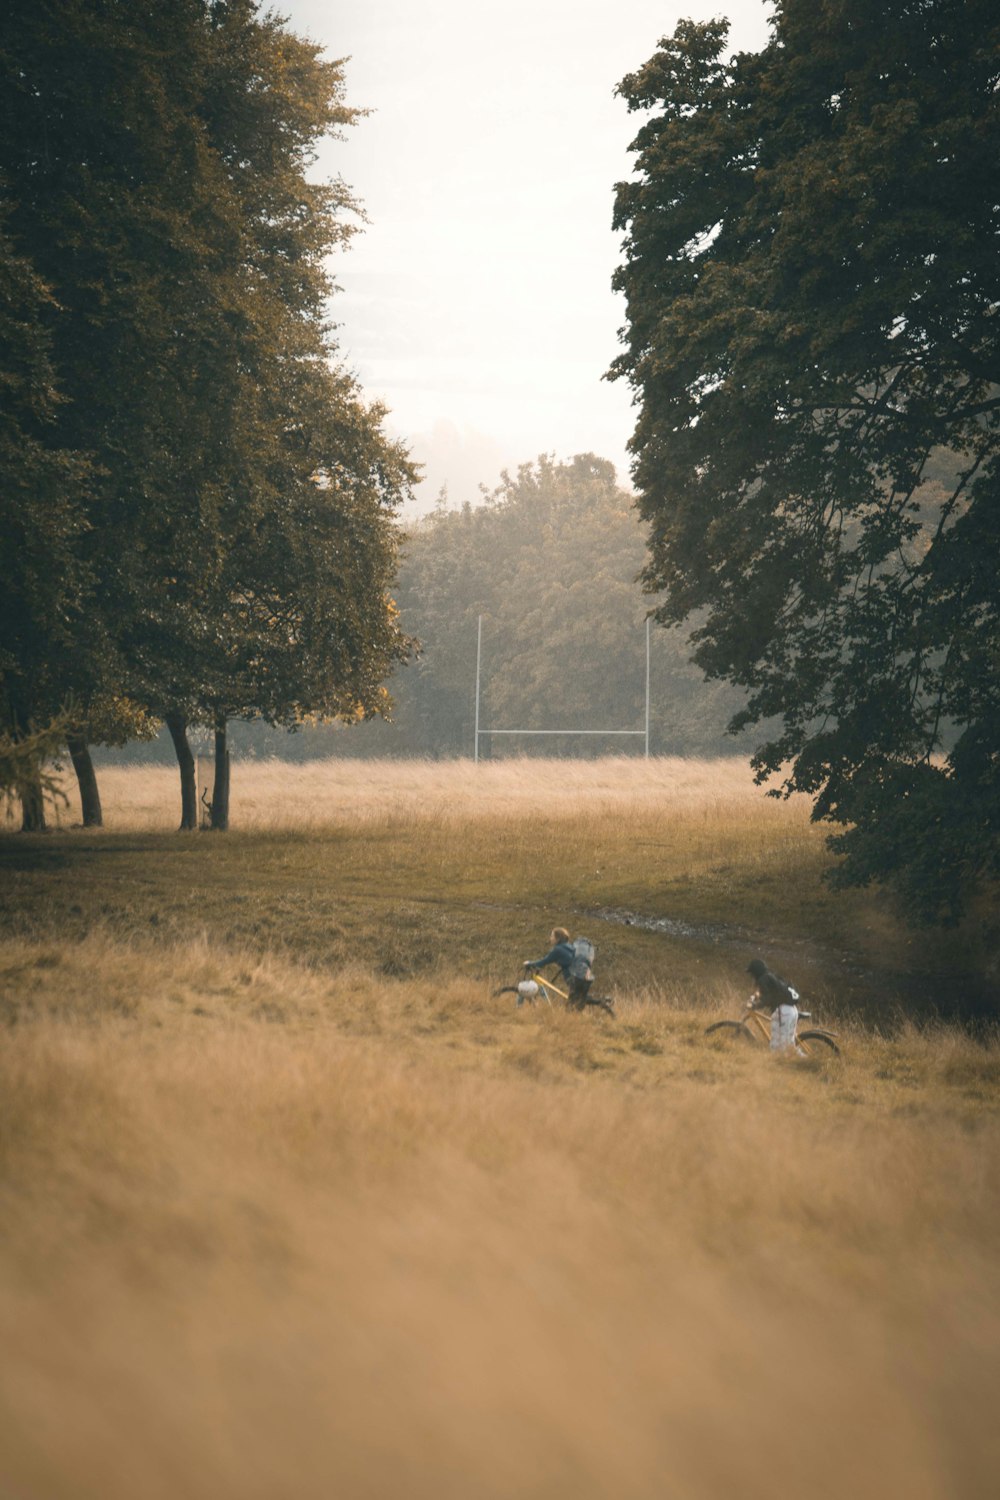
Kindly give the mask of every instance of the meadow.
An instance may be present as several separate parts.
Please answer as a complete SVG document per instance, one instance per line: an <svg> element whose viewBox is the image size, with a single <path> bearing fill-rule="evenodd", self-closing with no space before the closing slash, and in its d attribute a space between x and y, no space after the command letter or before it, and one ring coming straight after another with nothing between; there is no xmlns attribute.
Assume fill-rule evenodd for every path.
<svg viewBox="0 0 1000 1500"><path fill-rule="evenodd" d="M1000 1448L992 1413L1000 1366L1000 1045L995 1032L907 1014L907 979L934 977L944 1005L966 937L920 947L870 892L835 897L818 880L828 858L805 805L765 799L738 762L606 761L236 766L231 835L176 835L176 777L153 769L102 772L107 830L74 831L72 805L52 835L0 839L0 1494L33 1500L318 1497L652 1497L793 1496L973 1500L994 1495ZM707 1022L739 1010L755 953L763 952L839 1030L843 1056L804 1062L704 1038ZM585 932L597 943L601 987L616 994L616 1019L516 1006L494 992L544 947L554 921Z"/></svg>

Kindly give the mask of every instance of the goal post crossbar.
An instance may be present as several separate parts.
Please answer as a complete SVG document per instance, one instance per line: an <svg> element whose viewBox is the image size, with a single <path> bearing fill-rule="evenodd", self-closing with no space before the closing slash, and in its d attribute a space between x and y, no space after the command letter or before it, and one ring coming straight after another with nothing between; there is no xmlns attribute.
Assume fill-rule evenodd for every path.
<svg viewBox="0 0 1000 1500"><path fill-rule="evenodd" d="M533 736L550 735L592 735L642 737L645 743L645 759L650 757L650 619L646 619L645 708L645 723L643 729L508 729L504 728L480 729L480 720L482 629L482 614L478 618L476 673L474 747L474 760L478 764L480 741L484 736L509 735Z"/></svg>
<svg viewBox="0 0 1000 1500"><path fill-rule="evenodd" d="M646 730L597 729L491 729L487 728L479 731L481 735L611 735L632 735L644 737Z"/></svg>

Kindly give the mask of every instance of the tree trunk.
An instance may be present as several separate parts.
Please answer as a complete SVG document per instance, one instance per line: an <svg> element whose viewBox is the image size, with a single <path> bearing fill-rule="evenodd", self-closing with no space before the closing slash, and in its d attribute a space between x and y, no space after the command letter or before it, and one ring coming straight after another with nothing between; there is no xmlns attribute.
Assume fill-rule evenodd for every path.
<svg viewBox="0 0 1000 1500"><path fill-rule="evenodd" d="M96 774L87 742L81 735L69 735L66 740L78 782L82 814L82 821L84 828L103 827L102 808Z"/></svg>
<svg viewBox="0 0 1000 1500"><path fill-rule="evenodd" d="M41 763L24 757L18 769L16 791L22 812L21 832L47 832L44 802L44 794L41 781ZM3 705L5 712L0 722L16 742L31 737L31 717L25 706L11 689L7 688Z"/></svg>
<svg viewBox="0 0 1000 1500"><path fill-rule="evenodd" d="M22 810L22 832L47 832L44 803L44 797L40 779L36 776L23 783L19 789L19 794Z"/></svg>
<svg viewBox="0 0 1000 1500"><path fill-rule="evenodd" d="M229 822L230 762L230 752L228 747L227 726L225 717L221 717L216 721L215 738L215 770L211 810L210 825L213 830L227 831Z"/></svg>
<svg viewBox="0 0 1000 1500"><path fill-rule="evenodd" d="M182 804L182 815L179 831L195 831L198 825L197 789L194 758L187 737L187 717L178 711L166 715L166 722L176 753L180 772Z"/></svg>

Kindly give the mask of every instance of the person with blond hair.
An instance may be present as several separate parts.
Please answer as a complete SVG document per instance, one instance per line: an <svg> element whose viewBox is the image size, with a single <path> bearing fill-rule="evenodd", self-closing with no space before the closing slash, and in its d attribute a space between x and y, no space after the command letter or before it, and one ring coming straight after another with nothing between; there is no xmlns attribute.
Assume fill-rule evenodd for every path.
<svg viewBox="0 0 1000 1500"><path fill-rule="evenodd" d="M549 965L557 965L568 988L567 1008L584 1010L593 980L593 974L590 966L593 958L594 946L585 939L571 941L569 931L562 927L555 927L550 934L551 950L541 960L525 961L525 968L531 971L541 970Z"/></svg>

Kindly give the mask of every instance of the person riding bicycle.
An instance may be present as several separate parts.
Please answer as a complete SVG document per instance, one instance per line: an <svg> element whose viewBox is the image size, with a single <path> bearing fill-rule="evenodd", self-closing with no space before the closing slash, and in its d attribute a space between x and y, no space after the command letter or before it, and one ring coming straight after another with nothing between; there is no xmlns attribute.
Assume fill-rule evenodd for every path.
<svg viewBox="0 0 1000 1500"><path fill-rule="evenodd" d="M771 1011L771 1034L770 1045L772 1050L782 1050L796 1046L796 1031L799 1015L798 1003L799 993L769 969L762 959L756 958L749 963L747 970L755 979L755 991L751 999L755 1009L767 1009Z"/></svg>
<svg viewBox="0 0 1000 1500"><path fill-rule="evenodd" d="M550 933L551 951L539 960L525 961L525 968L531 971L540 970L551 964L559 967L562 977L568 986L567 1007L571 1009L584 1009L593 980L589 960L582 960L578 948L570 939L570 934L565 928L557 927ZM587 944L592 956L592 945Z"/></svg>

